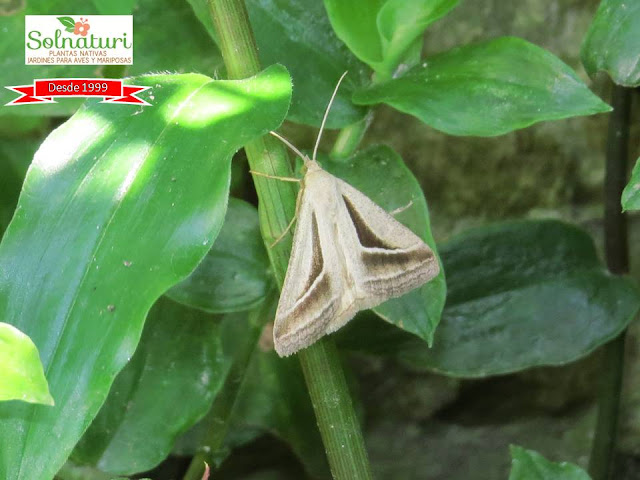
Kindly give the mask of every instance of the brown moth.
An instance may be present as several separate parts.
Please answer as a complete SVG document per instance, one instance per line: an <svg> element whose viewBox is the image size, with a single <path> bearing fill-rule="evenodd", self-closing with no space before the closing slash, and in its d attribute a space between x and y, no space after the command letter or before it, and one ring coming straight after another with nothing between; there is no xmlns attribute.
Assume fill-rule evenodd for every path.
<svg viewBox="0 0 640 480"><path fill-rule="evenodd" d="M358 311L374 307L391 298L398 297L420 286L439 274L438 259L424 241L358 190L322 169L316 161L316 153L327 116L343 76L338 83L327 108L311 159L274 132L274 135L282 140L304 160L304 173L297 203L297 222L290 259L276 314L273 332L275 349L280 356L287 356L310 345L324 335L335 331L352 319Z"/></svg>

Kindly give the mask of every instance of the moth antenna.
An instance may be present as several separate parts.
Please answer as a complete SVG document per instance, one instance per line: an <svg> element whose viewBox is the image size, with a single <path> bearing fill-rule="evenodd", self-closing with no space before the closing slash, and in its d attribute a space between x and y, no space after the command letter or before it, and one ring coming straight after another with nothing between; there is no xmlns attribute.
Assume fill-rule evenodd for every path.
<svg viewBox="0 0 640 480"><path fill-rule="evenodd" d="M276 132L272 131L268 132L273 136L278 139L282 142L290 149L301 158L302 158L305 163L305 165L308 161L308 157L304 154L298 149L293 144L283 137Z"/></svg>
<svg viewBox="0 0 640 480"><path fill-rule="evenodd" d="M312 160L316 161L317 152L321 138L325 125L327 119L331 108L341 83L346 75L347 75L348 71L345 71L340 78L337 83L329 102L325 111L323 119L320 128L313 151Z"/></svg>

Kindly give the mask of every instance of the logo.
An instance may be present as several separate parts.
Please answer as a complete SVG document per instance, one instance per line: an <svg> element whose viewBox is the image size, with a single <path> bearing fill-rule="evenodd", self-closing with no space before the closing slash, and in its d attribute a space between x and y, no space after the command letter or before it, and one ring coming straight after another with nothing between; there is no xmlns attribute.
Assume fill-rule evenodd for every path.
<svg viewBox="0 0 640 480"><path fill-rule="evenodd" d="M80 21L76 22L72 17L56 17L65 28L66 31L78 35L86 36L90 27L90 26L87 20L80 17Z"/></svg>
<svg viewBox="0 0 640 480"><path fill-rule="evenodd" d="M90 16L68 15L25 15L25 65L46 64L91 65L133 65L133 17L129 15L94 15Z"/></svg>
<svg viewBox="0 0 640 480"><path fill-rule="evenodd" d="M20 85L4 87L21 95L4 106L44 103L57 103L53 98L60 97L104 97L100 103L150 105L147 101L135 96L151 88L147 86L125 85L122 79L76 78L56 78L52 79L35 79L32 85Z"/></svg>

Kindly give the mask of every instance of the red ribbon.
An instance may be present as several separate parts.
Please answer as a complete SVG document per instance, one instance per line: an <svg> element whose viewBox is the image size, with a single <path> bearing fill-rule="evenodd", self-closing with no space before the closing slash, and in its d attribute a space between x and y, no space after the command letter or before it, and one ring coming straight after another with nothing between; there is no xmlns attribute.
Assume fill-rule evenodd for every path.
<svg viewBox="0 0 640 480"><path fill-rule="evenodd" d="M102 103L109 103L145 105L151 104L135 95L151 88L146 86L124 85L122 79L78 78L67 78L63 79L35 79L33 85L7 86L6 88L22 95L5 105L9 106L25 104L57 103L53 97L103 97Z"/></svg>

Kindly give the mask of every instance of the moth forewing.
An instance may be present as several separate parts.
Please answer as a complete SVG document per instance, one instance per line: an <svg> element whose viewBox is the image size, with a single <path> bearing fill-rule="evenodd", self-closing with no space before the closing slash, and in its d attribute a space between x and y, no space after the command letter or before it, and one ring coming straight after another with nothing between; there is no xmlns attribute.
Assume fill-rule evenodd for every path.
<svg viewBox="0 0 640 480"><path fill-rule="evenodd" d="M362 302L361 309L370 308L390 298L400 296L432 279L438 275L440 269L438 261L432 250L422 239L362 193L342 180L337 179L342 200L349 219L348 225L357 238L356 254L347 257L350 269L357 269L361 273L355 278Z"/></svg>
<svg viewBox="0 0 640 480"><path fill-rule="evenodd" d="M326 239L326 216L322 210L327 207L320 197L327 194L318 188L319 184L312 181L308 171L302 183L299 199L300 204L296 229L294 235L292 250L276 314L274 329L274 346L279 355L285 356L309 345L325 334L329 322L337 314L340 307L340 298L341 278L331 271L335 266L335 252ZM317 197L320 201L313 201L312 197Z"/></svg>
<svg viewBox="0 0 640 480"><path fill-rule="evenodd" d="M439 271L437 259L430 248L416 235L359 191L325 171L316 162L307 160L307 169L303 181L298 220L293 242L293 248L274 324L274 342L276 350L281 356L290 354L310 345L323 335L334 331L344 325L360 310L376 306L390 298L399 296L435 277Z"/></svg>

